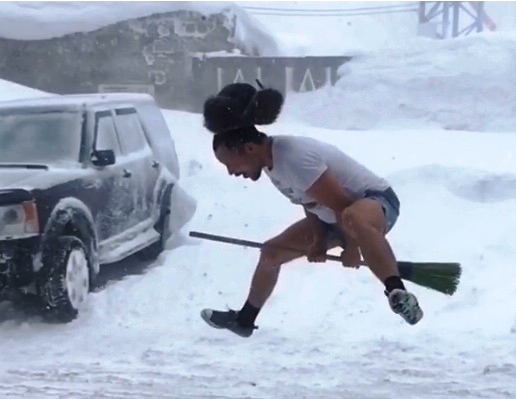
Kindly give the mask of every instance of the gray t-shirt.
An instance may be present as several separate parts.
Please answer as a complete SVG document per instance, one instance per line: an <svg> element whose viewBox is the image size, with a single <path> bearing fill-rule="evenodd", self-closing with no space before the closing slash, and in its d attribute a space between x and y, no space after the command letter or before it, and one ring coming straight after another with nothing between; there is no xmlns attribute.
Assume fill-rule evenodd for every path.
<svg viewBox="0 0 516 399"><path fill-rule="evenodd" d="M334 174L342 186L351 191L355 199L362 197L367 189L384 190L389 187L389 183L384 179L378 176L331 144L307 137L278 135L273 137L272 149L273 169L264 168L264 172L271 180L275 187L293 203L305 206L308 211L316 215L323 221L330 223L336 223L335 215L332 210L315 202L306 192L327 169Z"/></svg>

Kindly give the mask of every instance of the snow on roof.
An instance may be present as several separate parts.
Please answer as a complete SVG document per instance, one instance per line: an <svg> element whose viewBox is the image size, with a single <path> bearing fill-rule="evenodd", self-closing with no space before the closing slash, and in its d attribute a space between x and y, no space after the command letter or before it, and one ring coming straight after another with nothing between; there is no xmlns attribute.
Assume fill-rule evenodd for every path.
<svg viewBox="0 0 516 399"><path fill-rule="evenodd" d="M51 95L51 94L9 81L0 79L0 101L8 101L20 99L29 98L45 97Z"/></svg>
<svg viewBox="0 0 516 399"><path fill-rule="evenodd" d="M138 103L154 101L152 97L148 94L138 93L88 93L84 94L62 95L50 95L34 98L26 98L0 102L0 111L6 109L33 108L41 108L48 109L52 108L75 109L79 109L86 104L103 104L112 102L129 103L139 102Z"/></svg>
<svg viewBox="0 0 516 399"><path fill-rule="evenodd" d="M235 31L235 41L251 51L254 48L258 49L261 55L270 56L279 55L278 46L274 38L260 22L236 4L231 2L146 2L0 2L0 37L9 39L26 40L38 40L49 39L79 32L90 32L115 23L136 18L149 16L153 14L170 12L182 10L198 12L205 15L224 13L230 17L236 14L237 24Z"/></svg>

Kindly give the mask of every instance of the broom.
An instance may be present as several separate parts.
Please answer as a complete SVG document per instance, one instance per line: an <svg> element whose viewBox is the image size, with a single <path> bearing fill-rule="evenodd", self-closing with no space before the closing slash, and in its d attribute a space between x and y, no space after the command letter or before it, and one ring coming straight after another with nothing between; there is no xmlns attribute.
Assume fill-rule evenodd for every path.
<svg viewBox="0 0 516 399"><path fill-rule="evenodd" d="M456 292L462 272L460 263L452 262L422 262L398 261L397 264L399 272L401 278L417 285L437 291L448 295L452 295ZM193 237L243 246L258 248L262 248L264 244L257 242L193 231L188 234ZM326 259L329 260L341 262L340 256L330 255L326 254ZM282 247L284 249L300 252L298 249ZM362 261L361 266L367 266L366 262Z"/></svg>

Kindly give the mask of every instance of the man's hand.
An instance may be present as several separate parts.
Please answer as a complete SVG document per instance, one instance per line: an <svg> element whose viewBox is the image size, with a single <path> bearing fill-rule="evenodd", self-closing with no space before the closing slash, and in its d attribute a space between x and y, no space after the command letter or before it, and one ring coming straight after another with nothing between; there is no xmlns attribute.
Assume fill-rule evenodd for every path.
<svg viewBox="0 0 516 399"><path fill-rule="evenodd" d="M320 239L315 239L311 246L308 249L307 254L307 258L309 262L320 263L324 263L326 260L327 247L326 240L319 238Z"/></svg>
<svg viewBox="0 0 516 399"><path fill-rule="evenodd" d="M355 268L359 268L361 264L361 255L358 246L354 245L347 245L341 253L341 260L344 267Z"/></svg>

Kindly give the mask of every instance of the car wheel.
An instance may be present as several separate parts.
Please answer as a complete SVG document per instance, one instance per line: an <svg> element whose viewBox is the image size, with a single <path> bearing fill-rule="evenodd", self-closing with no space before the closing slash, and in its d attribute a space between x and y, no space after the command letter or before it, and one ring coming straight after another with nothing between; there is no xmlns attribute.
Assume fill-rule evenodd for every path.
<svg viewBox="0 0 516 399"><path fill-rule="evenodd" d="M48 253L43 254L43 266L39 274L38 290L45 309L45 315L50 321L69 322L76 318L79 311L86 301L90 290L90 267L86 248L82 241L73 236L63 236L58 238L55 244L49 246Z"/></svg>

